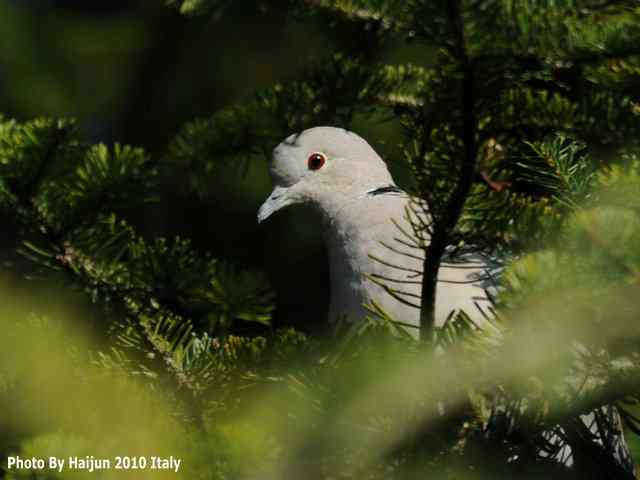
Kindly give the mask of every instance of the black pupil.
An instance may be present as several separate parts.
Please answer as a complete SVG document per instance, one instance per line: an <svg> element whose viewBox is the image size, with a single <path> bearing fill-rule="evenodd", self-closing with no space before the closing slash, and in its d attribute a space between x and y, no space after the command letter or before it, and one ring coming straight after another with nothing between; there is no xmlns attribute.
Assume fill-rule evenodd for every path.
<svg viewBox="0 0 640 480"><path fill-rule="evenodd" d="M323 157L319 154L313 154L310 159L310 168L315 170L321 168L324 162L324 161Z"/></svg>

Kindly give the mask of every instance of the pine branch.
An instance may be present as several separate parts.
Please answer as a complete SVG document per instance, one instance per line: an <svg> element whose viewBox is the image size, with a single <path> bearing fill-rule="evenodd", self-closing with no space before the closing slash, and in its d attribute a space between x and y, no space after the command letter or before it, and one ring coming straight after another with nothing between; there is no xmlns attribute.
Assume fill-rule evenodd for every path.
<svg viewBox="0 0 640 480"><path fill-rule="evenodd" d="M197 15L208 14L215 18L219 18L236 3L229 0L165 0L165 3L170 6L175 6L179 8L181 14L194 16Z"/></svg>
<svg viewBox="0 0 640 480"><path fill-rule="evenodd" d="M372 2L367 2L348 0L303 0L303 3L309 7L326 10L343 16L350 21L356 21L364 23L368 25L376 25L375 30L380 32L409 30L409 25L402 21L402 17L398 18L397 14L402 12L402 4L407 2L388 1L379 6L371 6Z"/></svg>
<svg viewBox="0 0 640 480"><path fill-rule="evenodd" d="M24 242L22 253L37 265L60 274L110 311L128 319L128 325L141 341L140 347L147 354L164 362L158 369L169 373L176 388L190 390L189 398L194 398L200 389L197 371L188 373L181 357L194 344L192 318L206 315L211 331L222 332L237 320L270 323L273 293L263 279L194 253L189 243L178 239L169 245L161 239L151 245L139 238L130 226L105 211L123 202L129 207L136 201L146 201L155 175L149 160L141 150L116 145L112 156L105 146L80 147L75 139L56 137L54 144L41 142L41 138L48 139L50 131L60 126L49 122L21 125L14 123L0 125L0 172L4 189L23 224L38 240ZM19 177L9 185L13 172L23 165L29 174L27 178ZM42 167L45 160L47 164L46 172Z"/></svg>
<svg viewBox="0 0 640 480"><path fill-rule="evenodd" d="M435 321L435 309L437 277L441 260L447 246L450 242L451 235L462 213L464 205L471 188L475 174L475 168L477 152L476 138L477 122L474 91L475 87L475 75L474 66L467 53L462 8L462 4L459 0L449 1L449 20L453 36L451 53L458 63L460 69L462 98L461 103L462 118L461 135L464 148L459 170L457 182L445 208L444 217L434 217L434 229L430 244L427 248L423 265L423 280L421 296L420 330L422 339L426 340L432 338Z"/></svg>

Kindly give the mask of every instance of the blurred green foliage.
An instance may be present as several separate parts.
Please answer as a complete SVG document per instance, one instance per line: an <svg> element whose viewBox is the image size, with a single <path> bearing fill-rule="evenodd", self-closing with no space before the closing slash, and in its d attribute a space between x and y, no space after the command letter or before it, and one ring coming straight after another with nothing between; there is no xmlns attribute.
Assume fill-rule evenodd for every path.
<svg viewBox="0 0 640 480"><path fill-rule="evenodd" d="M637 2L468 0L462 1L329 0L269 2L198 1L133 2L104 13L88 5L6 2L0 7L0 28L7 38L0 49L0 199L4 284L0 285L0 327L5 334L0 367L0 454L34 455L174 455L184 460L183 478L502 478L567 475L558 462L540 460L541 450L552 456L570 445L580 472L623 477L605 441L583 431L578 415L616 411L629 432L639 432L639 357L635 325L639 254L639 75L638 9ZM372 306L370 319L324 340L289 327L314 332L323 321L326 287L319 236L307 216L276 218L271 229L257 230L254 211L268 189L265 161L274 145L289 134L320 123L354 128L372 141L411 192L423 199L430 212L428 257L439 263L446 245L483 247L507 264L501 293L484 329L461 314L421 344L406 337L385 313ZM609 420L598 427L619 447L620 424ZM67 478L48 471L36 478ZM8 478L33 475L11 471ZM54 305L74 303L68 311Z"/></svg>
<svg viewBox="0 0 640 480"><path fill-rule="evenodd" d="M269 338L209 337L205 334L157 351L164 368L154 367L154 357L125 330L117 348L103 352L84 337L80 328L69 328L69 314L56 314L47 318L30 315L29 294L4 283L0 315L7 340L0 368L2 403L12 407L0 415L6 454L44 456L93 455L97 458L119 455L172 455L183 460L182 470L170 478L296 478L304 473L315 478L409 478L427 473L435 478L512 478L514 472L537 479L542 466L523 471L510 468L506 459L542 443L540 433L568 417L618 399L622 415L634 427L640 368L635 323L639 242L627 241L640 234L640 221L634 204L640 184L636 164L623 171L616 167L600 175L591 200L571 213L557 245L514 262L505 275L506 288L499 298L500 314L490 330L450 331L453 342L443 341L435 351L406 338L384 335L383 323L345 338L339 347L309 339L293 331L283 331ZM521 400L508 407L519 423L503 437L484 437L495 413L488 400L494 395ZM43 474L35 478L75 478L68 474ZM161 329L153 331L157 338L172 338ZM177 381L162 379L168 370L175 373ZM161 472L145 471L143 477L158 478ZM137 347L146 354L134 361ZM104 478L123 474L108 470ZM512 437L523 434L527 435L514 444ZM130 471L132 478L140 478L141 472Z"/></svg>

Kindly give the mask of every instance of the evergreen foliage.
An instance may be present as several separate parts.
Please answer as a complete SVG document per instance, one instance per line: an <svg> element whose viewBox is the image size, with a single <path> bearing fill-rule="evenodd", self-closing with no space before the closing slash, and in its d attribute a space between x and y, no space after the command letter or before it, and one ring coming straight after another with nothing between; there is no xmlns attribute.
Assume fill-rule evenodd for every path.
<svg viewBox="0 0 640 480"><path fill-rule="evenodd" d="M0 446L1 452L39 452L99 446L101 438L85 424L73 426L65 407L40 424L32 401L37 384L18 378L39 377L33 365L53 359L66 369L78 368L84 382L134 378L139 384L125 391L135 399L135 412L156 407L163 424L157 430L192 460L184 478L238 478L257 475L265 478L412 478L431 474L443 478L511 478L515 475L568 474L557 463L540 461L540 450L552 457L569 444L580 472L588 470L598 478L626 478L595 434L583 431L575 419L592 411L608 433L612 427L601 419L615 405L628 433L639 434L640 365L636 291L640 269L640 196L640 8L636 1L416 0L289 0L290 22L313 15L330 25L349 23L363 38L361 49L317 57L299 77L266 88L246 101L185 125L163 155L157 158L134 146L85 144L72 121L38 119L21 123L0 117L0 209L21 224L20 253L32 263L31 282L52 279L79 290L105 318L108 341L91 349L91 367L83 356L67 359L68 352L39 357L32 344L22 373L15 373L21 351L11 348L0 367L0 391L3 404L30 397L21 416L35 421L16 426L0 415L7 437ZM343 331L338 341L323 342L293 330L272 327L275 294L264 274L194 248L189 238L145 238L129 217L132 207L157 202L161 183L184 171L183 191L203 196L220 172L239 176L289 134L321 123L349 127L365 124L393 125L403 133L393 162L404 162L410 168L417 211L427 206L429 222L413 225L426 241L421 319L423 343L399 335L398 324L373 304L369 321ZM437 270L452 246L481 248L507 265L488 330L483 332L463 313L439 330L432 326ZM28 346L36 331L62 345L66 341L52 321L30 318L24 305L0 315L15 344ZM429 66L381 63L377 51L397 40L417 45L436 59ZM234 2L196 0L166 2L184 13L224 17ZM92 397L78 411L111 407ZM61 395L55 384L44 382L45 395ZM128 433L120 423L109 432L120 439ZM146 423L133 421L136 431L143 431ZM267 10L281 4L257 2Z"/></svg>

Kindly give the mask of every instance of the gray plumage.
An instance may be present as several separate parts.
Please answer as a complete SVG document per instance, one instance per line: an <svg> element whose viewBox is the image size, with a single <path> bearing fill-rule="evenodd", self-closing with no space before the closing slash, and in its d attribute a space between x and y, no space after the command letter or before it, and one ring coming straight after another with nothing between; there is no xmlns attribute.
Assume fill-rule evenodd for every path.
<svg viewBox="0 0 640 480"><path fill-rule="evenodd" d="M428 214L396 186L384 162L367 142L357 135L343 129L328 127L317 127L290 136L274 149L271 170L274 190L258 211L258 221L262 222L275 212L292 204L307 204L320 212L324 223L323 234L328 249L330 265L330 320L357 321L370 314L363 306L375 301L395 320L401 322L413 336L418 337L424 248L420 248L420 242L428 242L429 238L414 230L413 226L428 220ZM601 464L613 478L634 478L633 465L622 431L618 414L614 407L606 406L578 418L573 432L559 426L542 433L549 447L537 452L535 462L548 462L559 467L569 467L575 476L584 477L584 471ZM492 284L492 264L481 254L471 251L443 260L439 271L436 295L435 314L436 325L442 325L452 313L462 310L479 325L486 324L484 310L490 309L491 303L485 289ZM505 414L497 404L487 428L487 438L500 437L501 425L509 425L511 420L502 418ZM592 454L578 458L588 448L592 449ZM523 460L516 455L509 461L518 462Z"/></svg>
<svg viewBox="0 0 640 480"><path fill-rule="evenodd" d="M419 214L412 214L411 198L396 187L385 163L367 142L353 132L331 127L317 127L289 137L274 149L271 170L275 189L259 210L258 221L263 221L276 211L291 204L305 204L315 208L321 213L324 224L323 232L329 255L330 287L329 320L357 321L368 314L364 306L373 300L413 335L418 335L424 250L419 247L409 216L416 222ZM435 314L437 325L442 325L452 311L464 310L467 314L480 320L482 315L477 306L490 306L485 291L486 266L480 255L468 255L460 264L442 264L438 280ZM327 158L323 166L315 170L309 167L309 157L315 153Z"/></svg>

